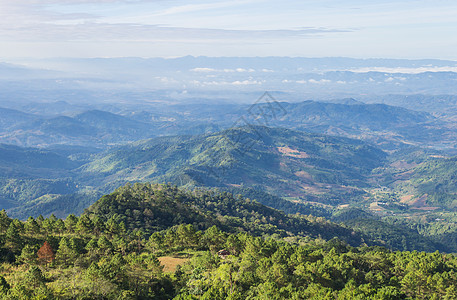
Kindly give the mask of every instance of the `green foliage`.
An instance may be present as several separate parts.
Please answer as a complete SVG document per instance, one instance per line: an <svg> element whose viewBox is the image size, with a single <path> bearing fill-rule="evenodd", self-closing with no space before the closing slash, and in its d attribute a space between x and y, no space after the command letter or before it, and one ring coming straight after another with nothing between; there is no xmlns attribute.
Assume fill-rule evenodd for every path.
<svg viewBox="0 0 457 300"><path fill-rule="evenodd" d="M91 183L101 185L114 182L140 181L171 182L181 186L193 186L228 187L239 186L267 191L280 196L295 194L325 202L343 201L347 198L359 196L364 193L360 188L368 186L367 178L371 170L381 165L386 157L385 153L360 141L282 129L253 126L251 127L234 128L217 133L195 136L163 137L135 143L99 154L93 161L82 167L83 175L91 178ZM313 187L317 192L309 192L308 186ZM333 189L328 188L329 183L335 185Z"/></svg>
<svg viewBox="0 0 457 300"><path fill-rule="evenodd" d="M329 222L322 218L315 218L296 215L287 215L280 211L265 206L255 201L241 197L236 197L229 193L216 190L207 190L199 189L188 191L170 185L144 184L137 183L119 188L114 192L104 196L87 210L81 218L99 218L106 222L106 230L114 234L124 231L117 227L123 224L127 224L128 233L141 228L146 234L151 234L155 231L166 229L181 224L193 224L192 228L178 228L177 236L182 236L186 231L185 243L192 244L192 230L206 229L215 225L227 232L245 231L257 235L269 235L276 234L280 236L285 236L293 234L305 235L330 239L336 236L354 245L358 245L362 243L363 236L346 227Z"/></svg>
<svg viewBox="0 0 457 300"><path fill-rule="evenodd" d="M455 195L457 194L457 157L453 157L451 158L440 158L428 161L414 168L411 176L399 186L399 189L408 191L414 194L418 197L425 195L427 203L431 205L439 206L450 209L454 209L457 208L457 199Z"/></svg>
<svg viewBox="0 0 457 300"><path fill-rule="evenodd" d="M9 226L1 235L7 242L1 252L3 263L0 269L0 295L2 299L454 299L457 295L457 259L451 254L392 251L382 247L359 246L355 248L335 237L327 241L309 236L318 232L329 237L343 229L321 218L291 217L255 202L223 192L213 191L184 191L168 185L135 184L123 187L104 197L80 217L69 215L64 223L54 216L31 218L24 222L4 216L3 222ZM177 214L191 208L194 215L189 219L180 218L161 226L146 221L146 216L166 220L157 211L174 210ZM50 263L36 262L36 250L47 240L56 253L56 259ZM181 265L167 272L163 264L177 259ZM377 219L366 219L372 222L365 226L381 227ZM16 254L9 259L3 257L9 253ZM138 208L148 211L143 216ZM128 228L121 226L123 219ZM15 238L22 242L14 244Z"/></svg>

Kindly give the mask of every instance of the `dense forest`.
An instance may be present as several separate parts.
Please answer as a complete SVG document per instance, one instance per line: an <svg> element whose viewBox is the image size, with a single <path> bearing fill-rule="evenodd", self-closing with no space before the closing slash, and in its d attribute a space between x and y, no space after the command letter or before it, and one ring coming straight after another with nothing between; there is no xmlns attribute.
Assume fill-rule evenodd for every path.
<svg viewBox="0 0 457 300"><path fill-rule="evenodd" d="M0 213L1 261L0 293L3 299L457 299L457 259L451 254L410 251L394 251L365 240L366 236L320 218L298 215L292 216L264 206L258 202L217 190L209 191L201 190L185 191L170 185L136 184L122 187L100 199L80 216L70 215L64 220L53 217L31 217L24 221L9 218L4 210Z"/></svg>

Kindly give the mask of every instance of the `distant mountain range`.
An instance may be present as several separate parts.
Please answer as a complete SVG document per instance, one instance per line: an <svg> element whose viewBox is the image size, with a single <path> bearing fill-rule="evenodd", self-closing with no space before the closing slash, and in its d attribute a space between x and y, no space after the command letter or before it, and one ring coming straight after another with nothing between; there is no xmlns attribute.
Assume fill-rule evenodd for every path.
<svg viewBox="0 0 457 300"><path fill-rule="evenodd" d="M100 147L104 147L111 143L120 143L155 136L151 132L151 125L133 120L129 118L103 111L95 110L86 111L72 116L60 116L44 117L37 115L22 113L15 110L3 109L0 118L1 131L0 136L0 141L4 143L8 143L26 146L47 146L57 144L61 144Z"/></svg>
<svg viewBox="0 0 457 300"><path fill-rule="evenodd" d="M22 108L28 112L10 109L0 109L0 142L22 146L45 147L52 145L68 145L97 147L102 149L108 146L130 142L157 136L182 135L190 135L214 132L235 126L252 125L261 125L276 126L304 131L362 139L375 144L386 150L393 150L407 144L437 148L453 148L457 139L457 132L451 119L438 117L425 112L419 112L399 107L382 104L366 104L349 98L330 102L304 101L296 103L275 102L276 108L281 110L281 114L269 116L261 115L270 113L271 103L257 103L253 105L235 104L225 104L151 105L148 110L112 109L116 113L94 109L86 110L59 102L55 103L56 107L64 107L68 111L64 114L37 114L35 105L27 105ZM49 103L41 113L56 111Z"/></svg>
<svg viewBox="0 0 457 300"><path fill-rule="evenodd" d="M326 99L346 97L376 96L393 94L408 95L416 94L435 95L456 95L457 64L455 61L431 60L324 58L276 57L196 57L189 56L177 58L113 58L24 60L11 64L0 64L0 87L2 91L0 102L12 99L18 102L65 100L74 103L83 103L129 102L133 104L140 104L146 101L161 101L185 103L191 101L197 102L219 100L237 101L241 103L252 102L257 94L267 90L286 94L288 100L298 101L305 97L309 99Z"/></svg>

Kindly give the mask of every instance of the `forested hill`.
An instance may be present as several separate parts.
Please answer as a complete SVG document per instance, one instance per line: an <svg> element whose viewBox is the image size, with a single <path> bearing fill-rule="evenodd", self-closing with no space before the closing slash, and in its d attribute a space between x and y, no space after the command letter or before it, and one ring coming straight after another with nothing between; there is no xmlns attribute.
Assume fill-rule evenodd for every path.
<svg viewBox="0 0 457 300"><path fill-rule="evenodd" d="M203 230L215 225L227 232L248 232L258 236L275 234L279 236L300 236L319 237L329 240L336 237L355 246L365 243L375 245L367 237L346 227L329 222L322 218L318 218L295 215L288 215L281 211L270 208L252 200L234 196L230 193L213 190L206 190L198 189L191 191L187 191L180 189L175 186L145 183L143 184L137 183L119 188L111 194L104 196L86 210L84 214L91 218L95 217L105 221L112 218L125 224L128 231L141 230L150 234L155 231L162 230L181 224L192 224L195 228Z"/></svg>
<svg viewBox="0 0 457 300"><path fill-rule="evenodd" d="M139 142L100 154L90 163L82 167L82 175L91 181L100 184L111 182L140 181L172 182L180 185L211 186L230 187L234 186L255 187L282 196L302 196L312 194L339 193L355 193L358 188L367 186L366 177L372 169L381 165L387 156L384 152L361 141L352 139L300 132L286 129L257 126L247 126L226 130L218 133L195 136L163 137Z"/></svg>
<svg viewBox="0 0 457 300"><path fill-rule="evenodd" d="M125 224L128 231L142 230L148 234L158 230L164 230L180 224L191 224L198 229L206 229L214 225L227 232L246 232L258 236L268 236L322 238L326 240L337 238L354 246L365 245L381 245L391 249L404 250L415 250L432 252L436 250L448 252L453 252L456 248L455 244L446 244L403 227L385 223L373 217L367 217L360 213L352 214L346 225L331 222L322 217L317 217L309 215L289 214L266 206L256 201L257 198L246 198L216 189L202 189L186 190L169 185L144 183L131 184L116 189L113 193L104 196L85 211L85 215L105 221L112 219Z"/></svg>
<svg viewBox="0 0 457 300"><path fill-rule="evenodd" d="M457 191L457 156L448 158L442 157L435 157L435 158L420 164L401 176L397 176L398 180L396 184L398 190L403 190L405 194L410 194L415 196L415 199L418 199L431 206L443 207L451 210L457 208L457 201L456 197Z"/></svg>
<svg viewBox="0 0 457 300"><path fill-rule="evenodd" d="M15 176L19 175L26 178L32 178L45 175L46 173L55 172L74 169L79 166L79 164L65 157L51 151L37 149L35 148L23 148L15 146L3 144L0 144L0 177L11 176Z"/></svg>
<svg viewBox="0 0 457 300"><path fill-rule="evenodd" d="M198 191L186 192L169 185L134 184L125 186L99 200L80 217L70 215L64 220L51 217L28 218L25 222L9 218L4 211L0 211L0 299L7 299L203 299L457 299L457 261L455 256L441 253L393 252L383 247L363 245L355 248L337 238L327 241L315 237L318 229L326 238L333 236L344 238L348 232L352 237L351 244L361 237L357 234L323 220L310 220L297 216L291 217L247 199L237 198L226 193Z"/></svg>
<svg viewBox="0 0 457 300"><path fill-rule="evenodd" d="M0 202L14 216L23 218L54 213L60 217L73 213L81 213L81 199L85 199L84 205L90 204L98 198L93 195L103 195L128 182L169 182L181 186L192 187L196 186L230 188L254 188L282 197L299 197L331 204L340 204L364 193L363 189L369 186L368 178L372 169L382 165L386 157L386 153L360 140L258 126L246 126L204 135L163 137L140 141L124 146L116 147L94 155L90 149L70 147L52 150L44 150L0 145Z"/></svg>

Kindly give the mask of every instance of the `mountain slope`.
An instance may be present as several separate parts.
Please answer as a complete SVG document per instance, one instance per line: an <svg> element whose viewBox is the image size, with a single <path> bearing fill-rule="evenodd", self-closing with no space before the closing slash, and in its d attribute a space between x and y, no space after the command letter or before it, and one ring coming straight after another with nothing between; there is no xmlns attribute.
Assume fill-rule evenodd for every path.
<svg viewBox="0 0 457 300"><path fill-rule="evenodd" d="M55 170L70 170L79 166L80 164L65 157L57 154L51 151L41 150L33 148L25 148L9 145L0 144L0 177L16 176L29 177L46 177Z"/></svg>
<svg viewBox="0 0 457 300"><path fill-rule="evenodd" d="M31 114L26 113L16 110L12 109L2 108L0 106L0 130L6 130L16 125L28 122L32 122L38 118L38 117Z"/></svg>
<svg viewBox="0 0 457 300"><path fill-rule="evenodd" d="M33 148L25 148L9 145L0 144L0 207L12 210L13 215L20 217L26 217L31 214L37 215L41 213L46 214L57 213L58 204L54 206L54 210L48 211L39 208L44 203L48 203L63 195L72 195L85 188L78 185L76 178L76 174L74 170L80 166L83 162L70 159L53 151ZM71 211L76 207L79 207L79 203L67 203L66 208ZM58 215L65 215L69 212L62 210L66 213ZM87 199L96 200L88 196ZM87 201L81 200L88 205ZM81 207L78 211L82 211Z"/></svg>
<svg viewBox="0 0 457 300"><path fill-rule="evenodd" d="M155 136L157 129L155 125L136 121L127 117L103 111L95 110L91 110L79 113L72 117L60 115L42 116L23 113L15 110L7 109L0 109L0 141L6 143L24 146L78 145L104 148L113 143L117 144L134 141Z"/></svg>
<svg viewBox="0 0 457 300"><path fill-rule="evenodd" d="M368 141L388 150L395 150L407 144L448 148L455 144L457 136L452 120L439 118L428 113L382 104L367 104L351 99L338 99L331 102L305 101L293 103L283 102L257 103L253 105L216 103L211 105L201 104L162 105L158 104L144 107L110 108L118 114L100 110L95 110L90 106L69 106L60 102L45 104L49 107L40 112L53 112L46 116L23 114L21 118L18 111L6 110L0 111L0 142L29 146L63 144L105 147L109 145L123 143L162 135L192 135L213 132L226 128L231 128L241 118L251 124L260 124L318 133L355 138ZM35 112L40 111L23 105L22 109ZM276 116L274 109L278 109L282 112ZM59 116L58 109L66 114Z"/></svg>
<svg viewBox="0 0 457 300"><path fill-rule="evenodd" d="M368 129L376 131L387 130L397 127L407 126L411 124L415 124L433 121L436 119L430 114L423 112L418 112L399 107L391 106L383 104L345 103L330 103L311 101L291 104L289 103L282 104L287 113L284 118L284 122L291 122L295 124L308 124L321 125L344 126L356 129Z"/></svg>
<svg viewBox="0 0 457 300"><path fill-rule="evenodd" d="M311 101L306 101L298 103L281 103L286 114L271 123L272 125L295 129L348 137L356 138L371 142L384 149L393 150L401 148L403 143L410 144L437 147L437 144L454 144L457 135L451 124L425 112L419 112L404 108L380 104L348 103L331 103Z"/></svg>
<svg viewBox="0 0 457 300"><path fill-rule="evenodd" d="M113 193L104 196L86 210L85 214L98 217L105 221L113 217L119 222L125 222L128 231L133 231L139 229L149 233L159 230L163 230L179 224L192 224L199 229L206 229L215 225L227 232L250 232L257 235L272 234L279 234L283 236L297 235L304 236L322 237L327 240L337 237L354 245L362 244L364 235L353 233L351 229L326 221L321 222L309 220L298 216L289 216L283 212L273 209L251 200L240 197L235 198L232 194L215 190L210 191L200 190L186 191L169 185L137 184L117 188Z"/></svg>
<svg viewBox="0 0 457 300"><path fill-rule="evenodd" d="M139 122L123 116L100 110L91 110L75 115L74 119L79 121L85 124L96 128L103 135L112 135L113 137L120 136L132 140L136 138L141 138L150 137L154 134L151 134L152 129L150 125L145 123Z"/></svg>
<svg viewBox="0 0 457 300"><path fill-rule="evenodd" d="M392 249L425 251L432 252L438 249L442 251L456 250L454 245L449 246L438 243L409 229L383 222L373 217L363 219L357 217L344 221L348 226L329 222L323 218L307 217L298 214L288 215L281 211L265 206L257 201L223 192L217 189L207 190L200 189L186 190L169 185L136 183L118 188L112 193L104 196L88 208L85 212L91 219L98 218L105 222L112 218L118 222L123 222L128 232L139 230L149 234L159 230L165 230L180 224L191 224L196 228L202 230L207 229L214 225L226 232L248 232L258 236L275 234L283 237L292 236L314 238L319 237L328 240L335 238L346 241L352 245L360 245L364 243L370 245L383 245Z"/></svg>
<svg viewBox="0 0 457 300"><path fill-rule="evenodd" d="M454 210L457 208L457 157L449 158L437 158L424 162L402 174L399 174L398 179L394 184L398 190L404 194L409 195L411 206L438 206Z"/></svg>
<svg viewBox="0 0 457 300"><path fill-rule="evenodd" d="M18 217L33 215L55 213L60 215L81 212L83 195L88 196L87 204L95 200L97 196L111 191L127 182L148 181L161 183L169 182L188 187L219 187L240 192L251 189L267 192L286 199L279 202L267 196L266 204L292 212L292 208L306 214L314 212L327 216L327 212L297 205L286 200L300 202L315 201L336 205L358 199L369 185L368 178L372 169L381 165L386 157L385 153L358 140L263 127L245 127L226 130L218 133L193 136L160 137L111 149L99 154L91 154L80 148L65 148L61 155L56 152L8 146L3 147L4 161L0 160L0 195L3 205ZM68 203L63 207L58 201Z"/></svg>
<svg viewBox="0 0 457 300"><path fill-rule="evenodd" d="M173 182L180 184L232 187L255 187L283 196L302 197L306 195L318 196L330 193L357 193L361 187L367 186L366 177L372 169L380 165L387 154L358 140L306 133L283 129L254 126L226 130L218 133L197 136L165 137L139 142L100 154L95 160L82 167L82 174L101 184L119 181L142 181Z"/></svg>

